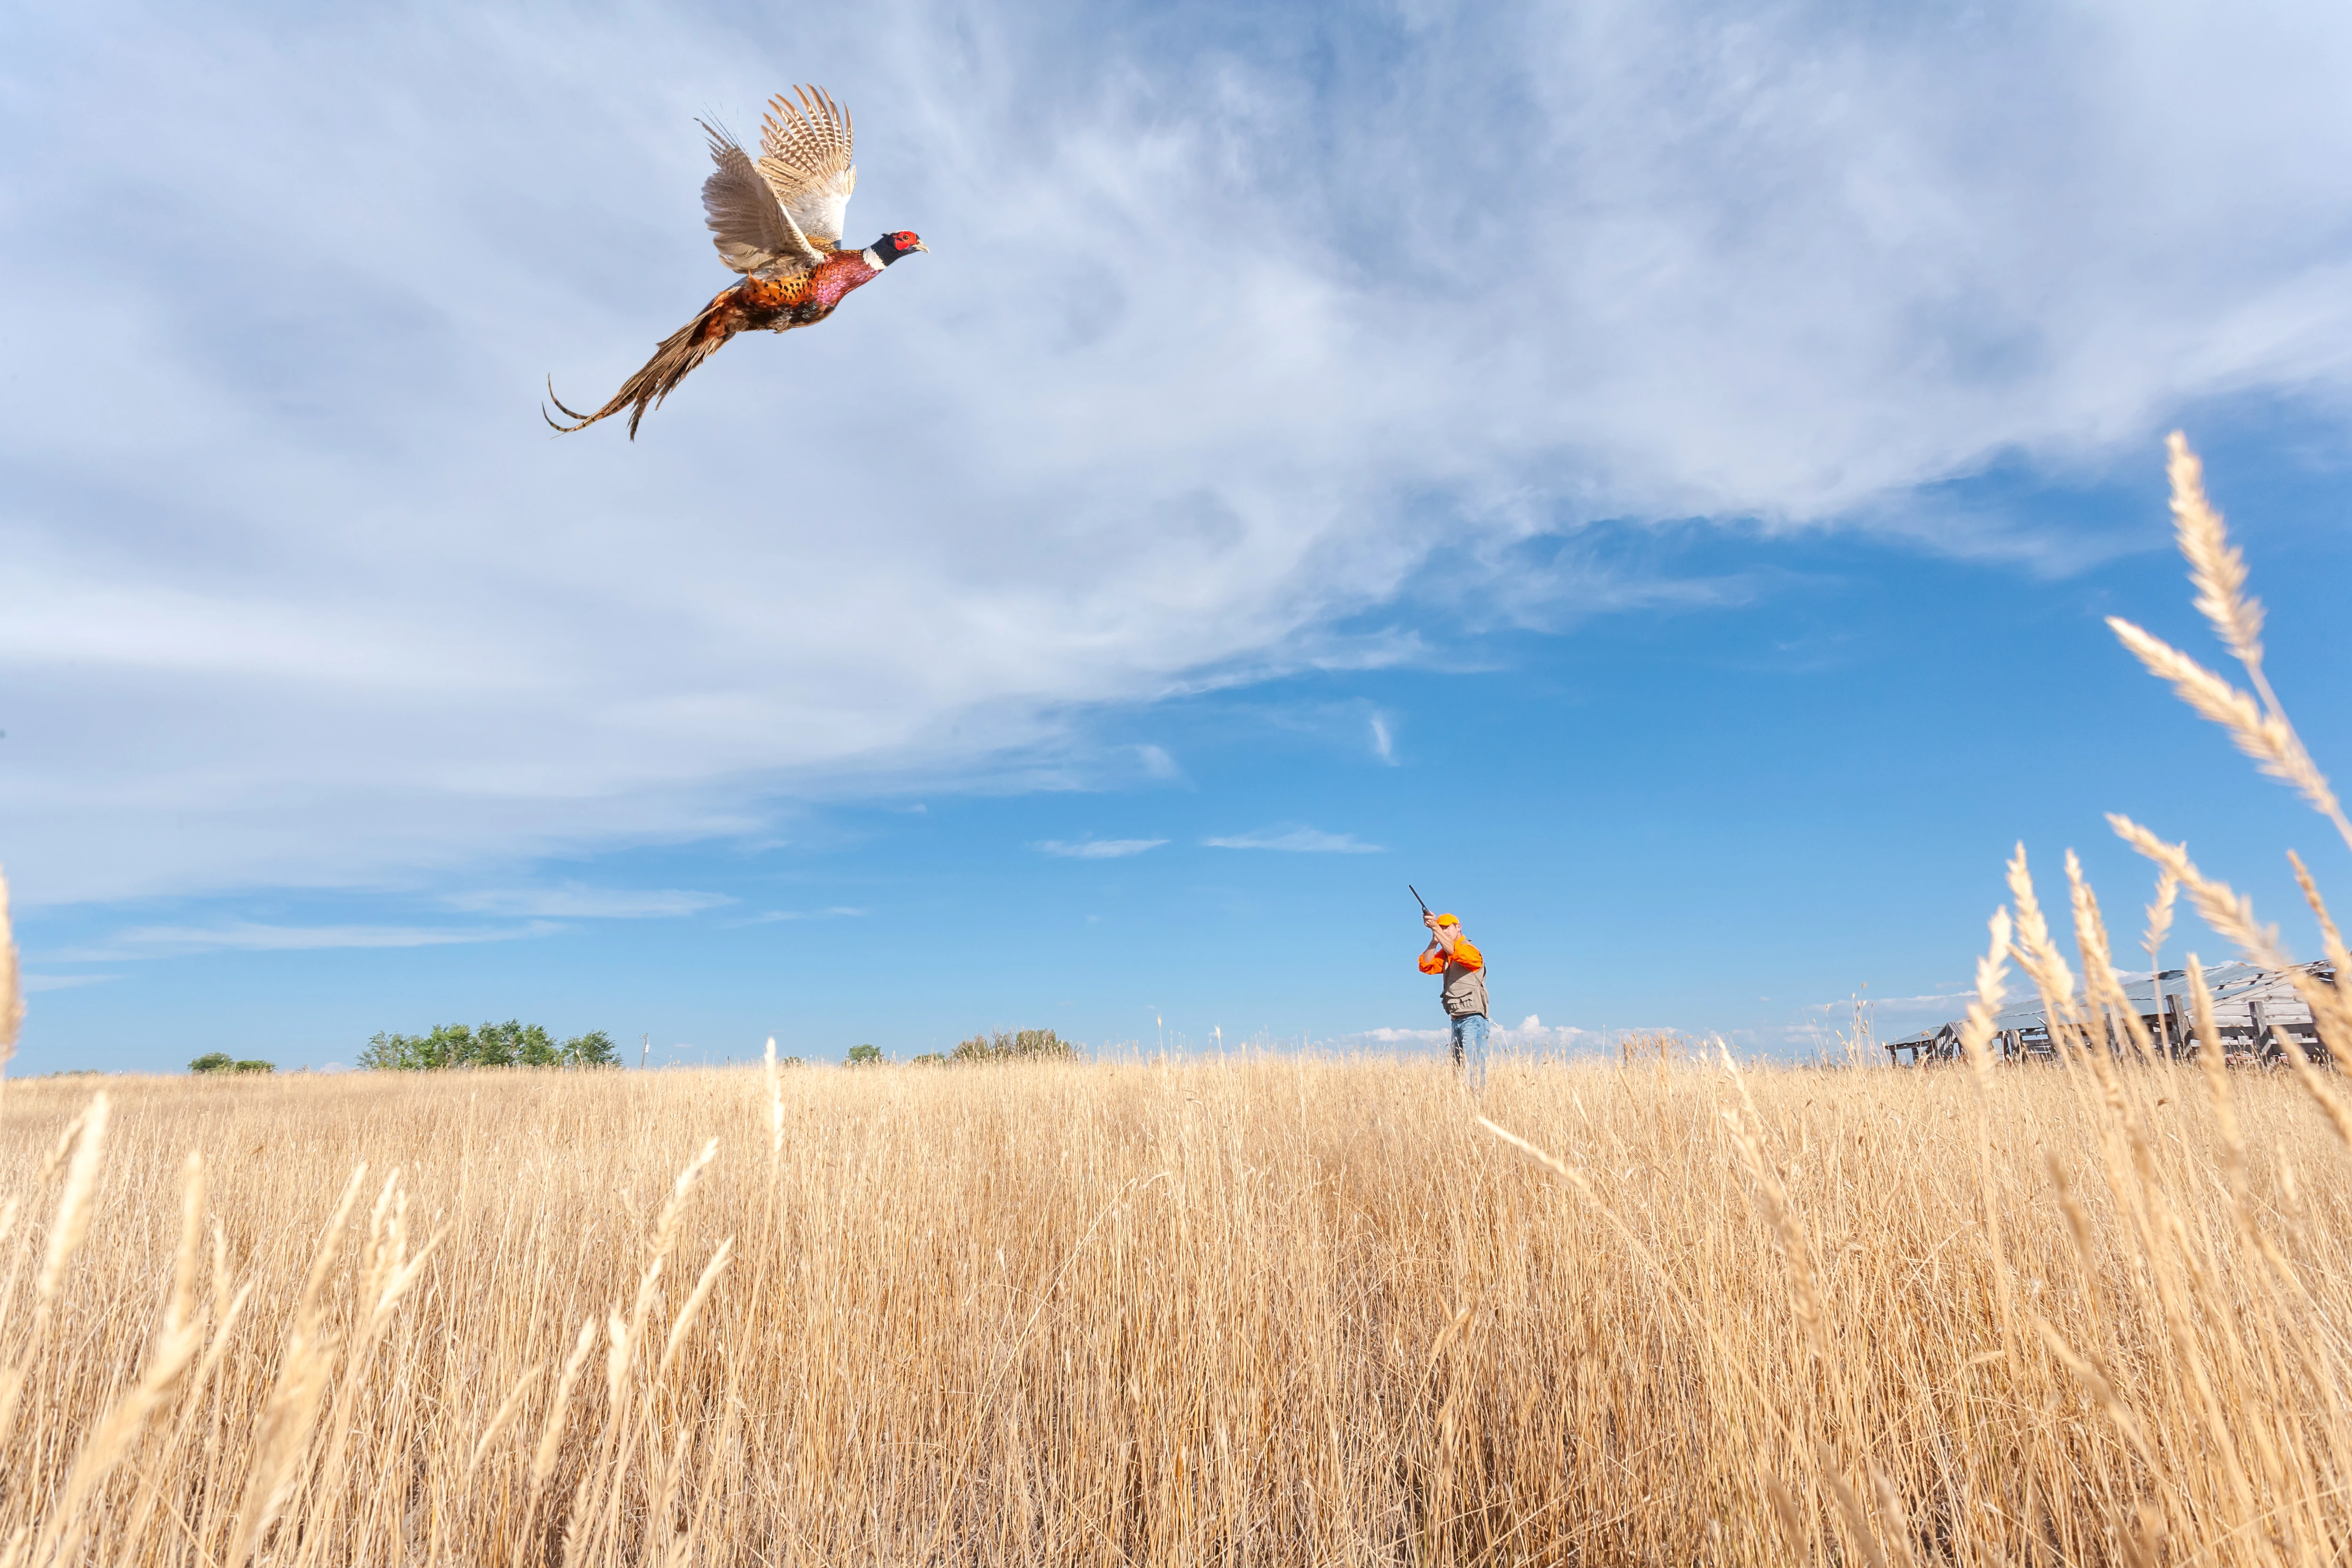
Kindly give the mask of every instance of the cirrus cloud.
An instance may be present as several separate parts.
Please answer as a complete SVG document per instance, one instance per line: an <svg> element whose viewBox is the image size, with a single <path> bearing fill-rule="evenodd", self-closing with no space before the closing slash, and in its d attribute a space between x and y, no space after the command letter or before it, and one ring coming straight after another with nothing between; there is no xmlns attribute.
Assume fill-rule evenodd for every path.
<svg viewBox="0 0 2352 1568"><path fill-rule="evenodd" d="M677 918L733 902L727 895L680 889L636 890L566 886L550 889L488 889L447 895L443 900L448 907L468 912L516 916L591 919Z"/></svg>
<svg viewBox="0 0 2352 1568"><path fill-rule="evenodd" d="M199 926L142 926L121 931L100 946L57 952L45 956L51 962L89 963L175 957L212 952L269 952L404 948L514 941L550 935L566 929L558 922L534 920L517 926L456 928L341 924L301 926L236 921Z"/></svg>
<svg viewBox="0 0 2352 1568"><path fill-rule="evenodd" d="M552 51L528 10L497 3L441 12L131 0L0 15L0 195L18 240L0 254L0 335L26 374L0 384L0 533L13 587L0 643L12 740L0 800L23 903L279 886L429 886L564 849L769 833L808 802L976 782L1085 750L1087 714L1305 667L1424 658L1448 630L1381 623L1435 581L1527 624L1646 604L1693 612L1743 586L1604 582L1577 563L1514 575L1515 546L1673 518L1902 532L1954 553L2047 551L1963 517L1920 528L1914 492L2010 456L2060 468L2103 463L2190 400L2265 390L2339 402L2352 392L2352 11L2110 1L1889 8L1698 0L1293 9L904 0L790 15L706 1L583 12ZM917 226L934 244L814 331L740 339L683 385L633 444L609 425L559 443L537 423L541 378L593 397L722 284L696 201L706 164L694 115L756 103L812 68L860 112L858 224ZM169 265L110 272L105 311L87 308L93 258L123 254L122 213ZM557 124L567 155L516 162L481 149L535 145ZM1144 746L1118 764L1172 775L1173 759Z"/></svg>
<svg viewBox="0 0 2352 1568"><path fill-rule="evenodd" d="M1072 841L1049 840L1032 843L1031 847L1048 856L1088 859L1121 858L1141 854L1169 842L1163 838L1127 838L1104 840L1093 839Z"/></svg>
<svg viewBox="0 0 2352 1568"><path fill-rule="evenodd" d="M1330 853L1360 854L1385 852L1382 846L1362 842L1350 834L1328 832L1311 827L1300 826L1283 829L1270 829L1234 836L1211 837L1202 840L1205 846L1231 849L1248 849L1303 853Z"/></svg>

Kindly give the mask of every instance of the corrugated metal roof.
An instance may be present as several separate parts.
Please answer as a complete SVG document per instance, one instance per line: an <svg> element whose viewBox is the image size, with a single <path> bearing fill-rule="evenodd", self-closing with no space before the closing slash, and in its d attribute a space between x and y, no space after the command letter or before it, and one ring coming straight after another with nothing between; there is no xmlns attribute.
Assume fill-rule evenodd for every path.
<svg viewBox="0 0 2352 1568"><path fill-rule="evenodd" d="M2224 1028L2252 1026L2251 1004L2259 1003L2266 1022L2311 1028L2315 1020L2308 1006L2295 992L2287 972L2263 969L2242 962L2203 967L2204 982L2211 996L2216 1024ZM2121 977L2125 994L2143 1017L2156 1017L2160 1010L2159 996L2174 998L2178 1016L2187 1017L2193 1014L2192 990L2185 969ZM2048 1020L2038 994L2029 1004L2003 1010L1994 1020L1997 1031L2046 1029ZM1885 1043L1891 1047L1929 1043L1945 1028L1955 1027L1957 1020ZM2324 962L2301 967L2331 984L2336 978L2333 967Z"/></svg>

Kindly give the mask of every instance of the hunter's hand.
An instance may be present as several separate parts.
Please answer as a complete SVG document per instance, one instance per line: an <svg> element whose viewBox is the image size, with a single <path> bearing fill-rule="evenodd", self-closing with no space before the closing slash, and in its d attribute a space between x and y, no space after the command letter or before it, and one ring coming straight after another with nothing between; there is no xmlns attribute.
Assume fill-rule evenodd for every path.
<svg viewBox="0 0 2352 1568"><path fill-rule="evenodd" d="M1424 911L1423 924L1433 935L1437 929L1438 923L1437 918L1433 912Z"/></svg>

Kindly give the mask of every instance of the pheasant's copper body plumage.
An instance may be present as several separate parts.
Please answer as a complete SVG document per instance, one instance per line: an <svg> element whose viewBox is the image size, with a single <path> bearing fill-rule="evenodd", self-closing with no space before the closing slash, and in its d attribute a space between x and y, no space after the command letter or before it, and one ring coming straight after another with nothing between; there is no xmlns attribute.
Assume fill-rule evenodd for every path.
<svg viewBox="0 0 2352 1568"><path fill-rule="evenodd" d="M856 181L851 119L821 88L795 88L796 104L779 95L768 106L757 163L722 130L704 125L716 168L702 188L707 221L723 261L745 279L714 298L693 321L659 344L653 357L597 412L583 416L549 395L572 424L548 420L558 431L575 431L627 408L632 440L643 416L733 334L752 330L784 331L824 321L845 296L909 252L928 249L912 231L889 233L862 249L841 248L845 212Z"/></svg>

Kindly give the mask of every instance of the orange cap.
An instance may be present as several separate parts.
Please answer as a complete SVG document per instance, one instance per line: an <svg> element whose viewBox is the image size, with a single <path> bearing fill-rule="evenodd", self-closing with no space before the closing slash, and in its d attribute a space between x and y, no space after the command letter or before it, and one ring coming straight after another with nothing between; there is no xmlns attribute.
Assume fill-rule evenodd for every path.
<svg viewBox="0 0 2352 1568"><path fill-rule="evenodd" d="M1450 925L1458 927L1461 922L1454 914L1449 912L1437 915L1437 923L1441 925Z"/></svg>

